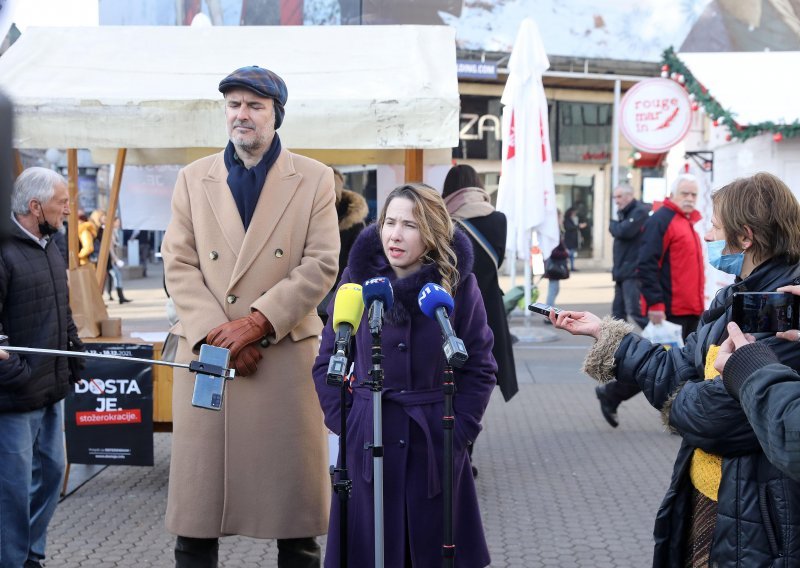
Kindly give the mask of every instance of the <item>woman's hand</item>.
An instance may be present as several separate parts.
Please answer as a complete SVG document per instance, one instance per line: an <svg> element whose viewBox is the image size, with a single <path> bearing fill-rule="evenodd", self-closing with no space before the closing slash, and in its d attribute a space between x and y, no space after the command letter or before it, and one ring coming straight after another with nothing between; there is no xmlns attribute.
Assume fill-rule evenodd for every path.
<svg viewBox="0 0 800 568"><path fill-rule="evenodd" d="M755 337L749 334L744 334L735 322L729 322L727 326L729 337L721 345L714 363L715 370L722 376L725 364L728 360L735 350L755 341Z"/></svg>
<svg viewBox="0 0 800 568"><path fill-rule="evenodd" d="M600 327L601 319L593 313L586 311L573 311L561 310L557 315L551 310L549 317L550 320L556 328L565 330L574 335L585 335L593 337L596 339L600 336Z"/></svg>

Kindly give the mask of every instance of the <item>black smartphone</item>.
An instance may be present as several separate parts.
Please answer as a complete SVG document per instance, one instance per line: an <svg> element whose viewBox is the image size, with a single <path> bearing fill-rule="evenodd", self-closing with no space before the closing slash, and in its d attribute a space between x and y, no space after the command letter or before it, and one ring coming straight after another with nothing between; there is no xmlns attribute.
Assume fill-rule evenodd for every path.
<svg viewBox="0 0 800 568"><path fill-rule="evenodd" d="M542 315L549 317L552 308L557 316L559 314L560 310L549 305L544 303L537 302L529 305L528 308L529 310Z"/></svg>
<svg viewBox="0 0 800 568"><path fill-rule="evenodd" d="M732 319L744 333L768 333L780 332L800 328L800 297L790 293L776 292L738 292L733 294Z"/></svg>
<svg viewBox="0 0 800 568"><path fill-rule="evenodd" d="M211 376L206 374L197 373L193 393L191 404L194 406L214 410L220 410L222 407L225 383L227 379L220 377ZM230 355L230 350L205 344L200 347L199 361L224 368L228 367Z"/></svg>

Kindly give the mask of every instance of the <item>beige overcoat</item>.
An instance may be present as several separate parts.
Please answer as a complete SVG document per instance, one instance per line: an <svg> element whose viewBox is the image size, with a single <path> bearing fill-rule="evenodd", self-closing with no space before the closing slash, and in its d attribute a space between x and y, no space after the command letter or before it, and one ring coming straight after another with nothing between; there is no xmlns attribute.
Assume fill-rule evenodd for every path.
<svg viewBox="0 0 800 568"><path fill-rule="evenodd" d="M173 438L166 522L167 529L177 535L206 538L235 534L261 538L293 538L320 535L327 531L330 496L327 437L311 374L322 325L315 308L333 284L337 272L339 241L332 170L318 162L283 150L268 174L247 234L226 180L227 173L222 152L199 160L180 171L173 196L172 215L162 246L167 286L181 320L172 331L180 336L176 361L186 363L197 357L199 347L210 330L227 321L247 316L253 307L263 313L274 326L276 336L259 348L263 356L256 374L227 382L221 412L190 406L195 377L187 371L175 370L173 392Z"/></svg>

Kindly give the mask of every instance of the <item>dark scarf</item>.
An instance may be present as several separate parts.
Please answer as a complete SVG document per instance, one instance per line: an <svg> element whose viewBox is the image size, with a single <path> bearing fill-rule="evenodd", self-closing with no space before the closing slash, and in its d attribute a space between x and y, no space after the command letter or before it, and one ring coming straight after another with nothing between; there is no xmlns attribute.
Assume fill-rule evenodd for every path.
<svg viewBox="0 0 800 568"><path fill-rule="evenodd" d="M246 232L251 221L269 170L273 166L281 151L281 145L278 134L275 132L271 145L258 164L248 170L236 155L233 143L229 141L224 152L224 160L228 173L227 182L235 201Z"/></svg>
<svg viewBox="0 0 800 568"><path fill-rule="evenodd" d="M371 277L382 276L389 278L393 289L394 301L393 308L386 313L386 321L393 324L402 324L410 321L412 313L419 312L417 298L420 290L428 282L441 283L441 276L435 264L424 264L420 270L405 278L397 278L383 251L381 240L376 224L371 224L361 231L351 250L348 262L348 268L351 282L362 283ZM461 282L472 272L474 259L472 245L468 237L460 230L456 228L452 244L457 260L457 266Z"/></svg>

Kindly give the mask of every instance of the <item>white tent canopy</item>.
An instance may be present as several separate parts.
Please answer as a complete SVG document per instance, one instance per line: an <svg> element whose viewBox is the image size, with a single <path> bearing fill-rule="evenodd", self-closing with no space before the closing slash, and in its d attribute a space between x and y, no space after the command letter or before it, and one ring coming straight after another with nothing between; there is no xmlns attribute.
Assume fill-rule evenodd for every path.
<svg viewBox="0 0 800 568"><path fill-rule="evenodd" d="M448 149L458 144L459 103L454 30L443 26L399 26L171 27L108 26L88 28L29 28L0 60L0 85L15 104L15 147L20 148L220 148L227 143L219 81L237 67L257 65L276 71L286 81L289 93L285 120L279 132L285 147L316 149Z"/></svg>
<svg viewBox="0 0 800 568"><path fill-rule="evenodd" d="M746 52L724 53L699 53L683 52L678 55L695 77L724 108L732 113L738 123L744 125L770 121L791 123L800 118L800 107L797 103L795 72L800 66L800 52Z"/></svg>

